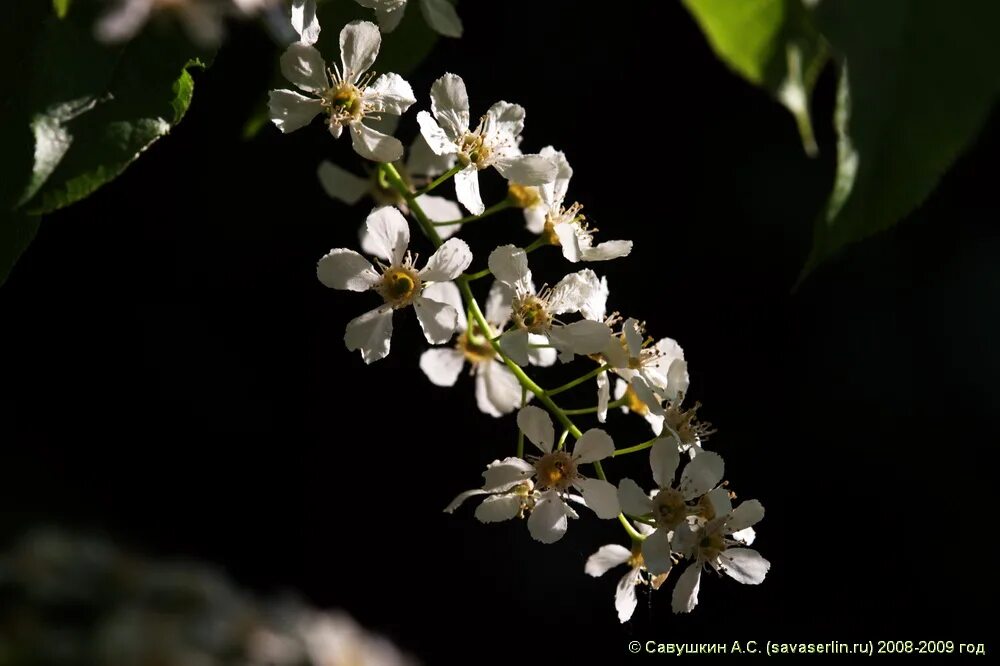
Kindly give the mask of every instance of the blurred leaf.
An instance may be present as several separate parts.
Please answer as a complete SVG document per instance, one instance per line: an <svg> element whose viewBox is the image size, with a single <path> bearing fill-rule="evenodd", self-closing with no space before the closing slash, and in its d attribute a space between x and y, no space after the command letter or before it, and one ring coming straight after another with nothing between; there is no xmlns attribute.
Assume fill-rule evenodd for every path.
<svg viewBox="0 0 1000 666"><path fill-rule="evenodd" d="M800 280L822 262L847 245L888 228L919 206L985 122L1000 88L1000 41L995 38L995 26L1000 24L1000 3L989 0L963 2L960 11L947 3L894 0L840 0L820 4L814 18L842 65L835 121L838 137L838 163L834 189L825 209L816 222L813 247Z"/></svg>
<svg viewBox="0 0 1000 666"><path fill-rule="evenodd" d="M60 19L65 18L69 10L71 0L52 0L53 8L56 14Z"/></svg>
<svg viewBox="0 0 1000 666"><path fill-rule="evenodd" d="M822 39L812 24L808 13L799 0L684 0L685 5L695 18L715 52L727 65L750 82L767 90L791 111L796 121L805 151L813 157L817 152L809 111L809 99L819 73L828 55Z"/></svg>

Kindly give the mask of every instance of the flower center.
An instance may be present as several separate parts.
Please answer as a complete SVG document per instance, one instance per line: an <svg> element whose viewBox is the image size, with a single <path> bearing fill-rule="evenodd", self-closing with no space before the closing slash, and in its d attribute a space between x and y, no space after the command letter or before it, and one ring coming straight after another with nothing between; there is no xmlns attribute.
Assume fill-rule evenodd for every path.
<svg viewBox="0 0 1000 666"><path fill-rule="evenodd" d="M552 326L553 316L548 312L545 300L534 294L527 294L521 297L515 297L512 312L512 320L517 327L535 333L545 332Z"/></svg>
<svg viewBox="0 0 1000 666"><path fill-rule="evenodd" d="M665 422L673 431L677 433L682 443L686 445L699 445L715 432L710 422L696 422L696 413L702 403L696 403L691 409L683 410L678 404L670 403L665 410Z"/></svg>
<svg viewBox="0 0 1000 666"><path fill-rule="evenodd" d="M462 333L459 337L456 347L470 363L475 364L494 359L495 353L487 338L480 331L477 324L472 323L467 331Z"/></svg>
<svg viewBox="0 0 1000 666"><path fill-rule="evenodd" d="M385 269L380 283L377 288L378 293L383 297L384 301L394 308L404 307L411 304L413 300L420 291L421 287L421 280L417 273L408 265L402 266L393 266Z"/></svg>
<svg viewBox="0 0 1000 666"><path fill-rule="evenodd" d="M637 542L633 547L629 558L626 563L629 568L638 568L644 566L644 560L641 551L641 542Z"/></svg>
<svg viewBox="0 0 1000 666"><path fill-rule="evenodd" d="M627 401L626 406L632 411L640 415L645 416L649 411L648 407L638 396L630 384L626 390L625 396Z"/></svg>
<svg viewBox="0 0 1000 666"><path fill-rule="evenodd" d="M508 189L508 197L517 208L529 208L539 204L541 201L538 188L533 186L526 186L514 183L510 183Z"/></svg>
<svg viewBox="0 0 1000 666"><path fill-rule="evenodd" d="M547 215L543 230L541 235L542 235L547 243L554 246L561 246L561 241L556 233L554 229L556 222L552 219L551 215Z"/></svg>
<svg viewBox="0 0 1000 666"><path fill-rule="evenodd" d="M347 81L341 81L325 92L322 98L322 102L330 116L331 123L338 124L346 124L350 122L360 120L364 114L364 105L359 87Z"/></svg>
<svg viewBox="0 0 1000 666"><path fill-rule="evenodd" d="M697 546L697 559L707 561L715 560L726 548L725 540L722 534L716 533L710 534L706 533L701 536Z"/></svg>
<svg viewBox="0 0 1000 666"><path fill-rule="evenodd" d="M459 159L463 167L471 164L475 165L477 169L484 169L489 165L489 161L492 151L491 147L485 143L483 135L478 132L466 133L461 141Z"/></svg>
<svg viewBox="0 0 1000 666"><path fill-rule="evenodd" d="M653 516L658 525L668 530L672 529L684 521L687 515L687 507L681 494L673 488L667 488L660 491L653 500Z"/></svg>
<svg viewBox="0 0 1000 666"><path fill-rule="evenodd" d="M568 454L564 451L554 451L539 458L535 463L536 476L539 488L565 491L577 477L576 465Z"/></svg>

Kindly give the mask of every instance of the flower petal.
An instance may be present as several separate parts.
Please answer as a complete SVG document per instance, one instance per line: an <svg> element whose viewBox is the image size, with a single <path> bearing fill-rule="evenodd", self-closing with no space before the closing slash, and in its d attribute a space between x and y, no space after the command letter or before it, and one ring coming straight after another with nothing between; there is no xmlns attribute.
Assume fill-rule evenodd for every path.
<svg viewBox="0 0 1000 666"><path fill-rule="evenodd" d="M439 282L455 280L469 266L472 260L472 254L467 243L459 238L451 238L445 242L432 254L424 268L419 272L419 276L426 282Z"/></svg>
<svg viewBox="0 0 1000 666"><path fill-rule="evenodd" d="M586 431L575 444L573 450L573 458L579 463L590 463L604 459L613 455L614 451L614 444L612 439L603 429L593 428Z"/></svg>
<svg viewBox="0 0 1000 666"><path fill-rule="evenodd" d="M564 153L551 146L546 146L538 154L553 161L556 165L556 175L553 181L542 185L539 189L540 197L546 208L560 208L566 196L573 171Z"/></svg>
<svg viewBox="0 0 1000 666"><path fill-rule="evenodd" d="M326 71L326 64L320 52L312 46L297 42L291 44L280 57L279 62L282 75L289 81L302 90L314 93L320 93L330 87Z"/></svg>
<svg viewBox="0 0 1000 666"><path fill-rule="evenodd" d="M341 30L340 37L341 58L343 67L343 76L352 83L357 83L361 75L371 68L378 54L381 43L381 38L378 27L373 23L366 21L354 21L349 23Z"/></svg>
<svg viewBox="0 0 1000 666"><path fill-rule="evenodd" d="M447 0L421 0L421 9L427 24L435 31L447 37L458 38L462 36L463 29L462 24L453 4Z"/></svg>
<svg viewBox="0 0 1000 666"><path fill-rule="evenodd" d="M443 344L451 338L457 327L457 312L453 306L420 296L414 299L413 304L420 325L428 342L432 344Z"/></svg>
<svg viewBox="0 0 1000 666"><path fill-rule="evenodd" d="M642 542L642 553L645 566L650 573L657 575L668 573L672 569L671 548L667 533L663 528L658 528Z"/></svg>
<svg viewBox="0 0 1000 666"><path fill-rule="evenodd" d="M755 531L752 527L748 527L734 532L729 536L734 540L748 546L754 542L756 536Z"/></svg>
<svg viewBox="0 0 1000 666"><path fill-rule="evenodd" d="M363 92L367 101L371 96L375 106L375 113L382 112L398 116L406 112L417 101L409 83L399 75L394 73L388 73L380 76Z"/></svg>
<svg viewBox="0 0 1000 666"><path fill-rule="evenodd" d="M606 261L628 256L631 252L633 244L631 240L612 240L599 243L598 245L591 247L584 247L581 251L581 259L588 262L599 261Z"/></svg>
<svg viewBox="0 0 1000 666"><path fill-rule="evenodd" d="M485 303L484 310L486 320L493 325L501 327L508 321L511 315L513 292L511 288L499 280L495 280L492 284Z"/></svg>
<svg viewBox="0 0 1000 666"><path fill-rule="evenodd" d="M498 101L487 110L488 124L489 128L497 135L507 135L512 139L518 137L523 131L525 111L522 106L504 101ZM533 185L540 183L520 183L524 184Z"/></svg>
<svg viewBox="0 0 1000 666"><path fill-rule="evenodd" d="M618 500L616 487L607 481L580 477L572 484L580 490L587 505L600 519L615 519L621 511Z"/></svg>
<svg viewBox="0 0 1000 666"><path fill-rule="evenodd" d="M363 359L366 364L382 359L389 353L392 330L392 316L393 312L391 306L384 305L360 316L350 321L347 325L344 338L347 349L351 351L361 350Z"/></svg>
<svg viewBox="0 0 1000 666"><path fill-rule="evenodd" d="M544 347L528 347L527 355L529 364L539 367L548 367L552 365L556 362L558 354L557 350L549 345L549 341L546 337L536 334L528 334L526 342L530 345L547 345Z"/></svg>
<svg viewBox="0 0 1000 666"><path fill-rule="evenodd" d="M629 620L633 615L637 605L636 586L639 581L639 568L634 568L625 574L619 581L616 587L615 602L615 606L618 616L620 622L623 623Z"/></svg>
<svg viewBox="0 0 1000 666"><path fill-rule="evenodd" d="M458 287L452 282L436 282L425 287L422 293L423 297L442 303L448 304L455 309L458 316L457 325L458 330L467 330L467 321L465 313L465 308Z"/></svg>
<svg viewBox="0 0 1000 666"><path fill-rule="evenodd" d="M489 465L483 474L484 480L483 489L494 492L506 490L532 477L535 471L534 466L521 458L515 457L508 457L501 461L495 461Z"/></svg>
<svg viewBox="0 0 1000 666"><path fill-rule="evenodd" d="M418 124L420 128L422 136L430 149L435 155L442 156L454 155L458 150L454 140L450 139L444 129L443 130L427 111L419 111L417 118Z"/></svg>
<svg viewBox="0 0 1000 666"><path fill-rule="evenodd" d="M458 205L454 202L442 197L424 194L417 197L416 202L432 222L444 222L458 219L462 217L462 212ZM461 229L461 224L435 227L441 239L444 240L449 238Z"/></svg>
<svg viewBox="0 0 1000 666"><path fill-rule="evenodd" d="M614 567L625 563L631 558L631 552L629 549L617 544L609 544L601 547L587 559L585 566L585 573L593 577L597 577L601 576Z"/></svg>
<svg viewBox="0 0 1000 666"><path fill-rule="evenodd" d="M736 547L726 549L720 554L719 559L724 568L724 573L740 583L753 585L760 584L764 579L770 567L769 561L762 557L756 550Z"/></svg>
<svg viewBox="0 0 1000 666"><path fill-rule="evenodd" d="M634 376L631 381L630 385L637 398L648 408L651 414L662 417L665 413L660 400L641 376Z"/></svg>
<svg viewBox="0 0 1000 666"><path fill-rule="evenodd" d="M511 519L515 517L520 513L521 507L521 497L514 495L493 495L485 499L477 508L474 515L481 523L490 523L499 522Z"/></svg>
<svg viewBox="0 0 1000 666"><path fill-rule="evenodd" d="M557 164L551 159L535 154L528 154L500 158L494 161L493 166L501 175L509 181L523 185L534 186L541 185L555 179L557 172Z"/></svg>
<svg viewBox="0 0 1000 666"><path fill-rule="evenodd" d="M527 285L531 282L531 272L528 265L527 255L524 250L513 245L504 245L493 250L488 257L488 267L495 278L516 291L528 291Z"/></svg>
<svg viewBox="0 0 1000 666"><path fill-rule="evenodd" d="M645 366L644 373L651 385L663 390L668 388L670 367L675 360L684 360L684 351L676 341L670 338L663 338L656 342L654 349L655 353L654 359ZM683 387L676 387L683 392L687 390L686 382ZM685 377L677 377L678 381ZM684 370L686 375L686 366Z"/></svg>
<svg viewBox="0 0 1000 666"><path fill-rule="evenodd" d="M360 122L350 123L352 145L356 153L367 159L378 162L393 162L402 158L404 153L404 149L402 143L394 137L382 133Z"/></svg>
<svg viewBox="0 0 1000 666"><path fill-rule="evenodd" d="M703 495L716 486L721 481L724 474L724 462L720 454L710 451L700 453L686 465L681 475L681 479L678 488L687 501Z"/></svg>
<svg viewBox="0 0 1000 666"><path fill-rule="evenodd" d="M354 205L367 194L371 192L372 184L369 179L360 177L325 159L319 166L317 170L317 175L321 185L328 196L350 205Z"/></svg>
<svg viewBox="0 0 1000 666"><path fill-rule="evenodd" d="M649 497L640 487L635 481L629 478L624 478L619 482L618 491L618 498L621 509L625 514L638 517L645 516L651 513L653 509L653 505L652 501Z"/></svg>
<svg viewBox="0 0 1000 666"><path fill-rule="evenodd" d="M317 277L326 286L331 288L359 292L366 291L373 288L381 279L370 263L358 253L345 247L332 250L319 260L317 267Z"/></svg>
<svg viewBox="0 0 1000 666"><path fill-rule="evenodd" d="M674 613L689 613L697 606L701 572L701 564L693 561L678 578L672 594L672 609Z"/></svg>
<svg viewBox="0 0 1000 666"><path fill-rule="evenodd" d="M611 339L611 332L608 326L602 322L583 319L564 326L553 326L549 333L549 341L560 351L560 360L567 362L573 359L574 354L585 355L595 354L601 352Z"/></svg>
<svg viewBox="0 0 1000 666"><path fill-rule="evenodd" d="M465 363L464 354L452 348L434 348L426 351L420 356L419 366L431 382L438 386L449 387L455 384Z"/></svg>
<svg viewBox="0 0 1000 666"><path fill-rule="evenodd" d="M724 516L728 516L732 510L732 505L730 497L730 493L725 487L716 487L710 491L705 495L705 499L711 508L713 513L713 517Z"/></svg>
<svg viewBox="0 0 1000 666"><path fill-rule="evenodd" d="M726 532L737 532L748 528L754 525L764 518L764 506L757 500L747 500L739 504L736 508L732 510L726 521Z"/></svg>
<svg viewBox="0 0 1000 666"><path fill-rule="evenodd" d="M529 346L529 334L524 329L508 329L499 339L499 345L504 354L519 366L527 365L530 361Z"/></svg>
<svg viewBox="0 0 1000 666"><path fill-rule="evenodd" d="M318 40L321 29L316 14L316 0L293 0L291 12L291 23L294 30L299 34L301 43L308 45L315 44Z"/></svg>
<svg viewBox="0 0 1000 666"><path fill-rule="evenodd" d="M510 370L502 363L495 361L480 362L476 376L476 398L479 409L485 413L497 417L513 412L521 404L521 390L520 383Z"/></svg>
<svg viewBox="0 0 1000 666"><path fill-rule="evenodd" d="M269 94L269 117L282 133L288 133L306 126L323 110L321 100L310 98L289 90L272 90Z"/></svg>
<svg viewBox="0 0 1000 666"><path fill-rule="evenodd" d="M598 375L596 379L597 385L598 403L597 418L600 423L606 422L609 400L610 402L610 382L606 372Z"/></svg>
<svg viewBox="0 0 1000 666"><path fill-rule="evenodd" d="M393 265L401 265L403 261L410 239L410 232L408 223L399 210L391 206L383 206L372 210L366 220L366 225L372 246L379 249L376 256L390 260Z"/></svg>
<svg viewBox="0 0 1000 666"><path fill-rule="evenodd" d="M538 407L532 406L525 406L519 410L516 418L518 426L528 439L544 453L551 453L554 441L554 427L548 412Z"/></svg>
<svg viewBox="0 0 1000 666"><path fill-rule="evenodd" d="M464 501L470 497L478 495L488 494L488 491L481 489L473 489L460 493L444 510L445 513L453 513Z"/></svg>
<svg viewBox="0 0 1000 666"><path fill-rule="evenodd" d="M584 306L591 302L596 293L600 293L602 289L602 282L590 268L566 275L553 288L549 299L551 311L555 314L561 314L581 311ZM603 315L588 318L595 319L603 319Z"/></svg>
<svg viewBox="0 0 1000 666"><path fill-rule="evenodd" d="M628 355L632 358L639 358L642 349L643 337L639 329L639 322L634 318L627 318L623 324L622 328L625 338L628 350Z"/></svg>
<svg viewBox="0 0 1000 666"><path fill-rule="evenodd" d="M438 155L431 148L422 134L418 134L410 146L409 153L406 163L406 170L411 177L424 178L433 178L452 168L455 163L455 154ZM430 211L424 210L433 221L444 221L461 217L461 213L456 205L456 212L454 216L450 214L440 218L434 218ZM421 195L417 201L429 198L429 195ZM436 199L442 199L439 197L432 197Z"/></svg>
<svg viewBox="0 0 1000 666"><path fill-rule="evenodd" d="M565 533L568 526L568 514L569 508L556 491L548 491L543 493L533 509L527 521L529 532L534 539L547 544L557 542Z"/></svg>
<svg viewBox="0 0 1000 666"><path fill-rule="evenodd" d="M469 128L470 121L468 96L465 84L461 77L450 73L446 73L432 84L430 92L432 113L447 138L453 144L462 138ZM434 150L434 144L424 132L425 136Z"/></svg>
<svg viewBox="0 0 1000 666"><path fill-rule="evenodd" d="M474 164L471 164L457 173L454 178L454 183L457 197L460 203L473 215L480 215L486 210L480 194L479 183L478 170Z"/></svg>
<svg viewBox="0 0 1000 666"><path fill-rule="evenodd" d="M675 440L671 437L655 439L650 451L650 466L654 480L659 488L668 488L673 486L674 478L680 462L680 457Z"/></svg>

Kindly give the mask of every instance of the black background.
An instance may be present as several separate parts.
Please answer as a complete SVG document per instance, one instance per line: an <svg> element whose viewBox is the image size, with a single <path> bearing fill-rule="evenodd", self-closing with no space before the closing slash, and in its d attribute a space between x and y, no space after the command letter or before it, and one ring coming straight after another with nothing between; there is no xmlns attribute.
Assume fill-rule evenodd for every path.
<svg viewBox="0 0 1000 666"><path fill-rule="evenodd" d="M787 112L718 63L680 3L626 2L615 6L526 2L460 3L467 35L443 41L410 79L424 109L430 83L445 70L464 76L476 115L498 98L527 107L526 151L554 143L576 168L569 197L580 200L604 237L635 240L631 258L592 267L609 276L612 308L647 320L652 335L675 337L685 348L701 413L720 430L707 445L723 454L734 489L768 507L755 545L774 565L763 586L749 587L710 575L703 578L700 604L692 616L672 616L668 589L641 598L633 623L620 627L612 606L615 573L596 580L583 575L583 562L597 546L625 539L619 525L584 516L556 546L533 543L522 523L481 526L466 508L449 517L440 511L455 494L478 484L485 462L514 452L514 423L479 414L466 376L453 391L432 386L415 366L424 344L411 312L398 314L391 355L368 368L342 345L346 321L375 305L372 296L329 291L315 280L314 262L331 247L353 246L368 204L349 209L323 195L314 172L323 157L358 166L346 140L334 143L318 124L285 137L268 125L254 141L241 141L242 123L269 83L276 52L261 29L241 26L199 82L188 119L111 185L71 209L52 215L0 294L4 455L0 527L5 544L39 522L98 531L146 554L204 559L223 565L237 582L265 594L294 589L319 606L344 608L430 664L625 655L626 641L932 639L985 642L995 598L992 451L997 442L995 382L1000 362L994 343L1000 311L994 166L1000 151L1000 119L995 117L926 203L903 224L842 254L792 292L833 173L832 71L824 72L814 103L821 158L806 158ZM466 232L480 268L493 245L531 241L516 211ZM620 447L645 438L645 425L615 414L608 425ZM532 254L536 274L550 282L570 268L554 250ZM611 479L645 474L646 456L606 465ZM499 176L485 173L487 204L502 193ZM405 143L417 130L412 111L398 130ZM564 369L539 373L543 385L569 378ZM564 400L569 407L590 404L589 388Z"/></svg>

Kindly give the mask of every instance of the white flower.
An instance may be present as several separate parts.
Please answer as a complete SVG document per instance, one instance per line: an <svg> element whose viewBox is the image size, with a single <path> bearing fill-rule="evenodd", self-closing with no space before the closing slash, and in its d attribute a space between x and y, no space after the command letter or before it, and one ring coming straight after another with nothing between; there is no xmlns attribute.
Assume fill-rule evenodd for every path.
<svg viewBox="0 0 1000 666"><path fill-rule="evenodd" d="M379 266L381 274L361 255L353 250L342 248L332 250L319 261L317 271L318 279L328 287L359 292L373 290L382 296L385 304L348 322L344 340L349 350L361 350L364 361L370 363L385 357L389 353L393 310L413 305L426 338L432 344L444 343L451 337L457 325L457 312L452 306L426 297L423 293L427 284L452 281L470 265L472 256L466 242L455 238L449 239L434 252L423 269L416 271L413 258L407 250L409 242L409 227L399 211L390 206L374 209L365 222L372 241L378 248L377 256L387 257L391 263Z"/></svg>
<svg viewBox="0 0 1000 666"><path fill-rule="evenodd" d="M747 500L727 513L719 515L703 524L699 521L685 524L675 532L672 542L673 549L693 561L678 578L672 596L672 608L675 613L691 612L697 604L702 569L707 565L743 584L761 584L770 568L770 563L755 550L741 546L752 541L752 526L763 518L764 508L758 500ZM707 454L703 454L694 459L699 460Z"/></svg>
<svg viewBox="0 0 1000 666"><path fill-rule="evenodd" d="M610 327L593 318L602 314L607 296L607 285L588 269L567 275L552 288L535 293L525 251L512 245L497 247L489 256L488 266L497 280L507 285L513 291L511 319L514 325L500 337L501 348L518 366L529 363L530 334L542 336L560 352L560 359L565 362L571 360L575 354L585 355L598 353L606 347L611 339ZM557 319L557 315L580 312L586 319L566 324Z"/></svg>
<svg viewBox="0 0 1000 666"><path fill-rule="evenodd" d="M654 574L665 574L671 570L671 539L673 531L687 521L690 516L713 517L727 513L730 509L728 492L723 488L716 488L722 479L724 468L723 458L714 452L703 452L689 462L682 471L679 483L674 486L674 477L680 461L676 440L672 437L656 439L650 450L650 465L658 490L649 497L632 479L626 478L619 483L618 496L623 512L637 518L651 518L656 524L656 530L643 541L642 553L647 569Z"/></svg>
<svg viewBox="0 0 1000 666"><path fill-rule="evenodd" d="M610 544L601 547L587 559L584 572L593 577L599 577L615 566L625 564L630 568L621 578L616 586L615 599L615 606L620 622L624 623L631 618L637 605L636 587L641 584L649 584L654 590L659 588L666 579L666 574L652 576L645 568L641 552L635 543L632 550L616 544ZM636 530L647 535L654 529L642 523L635 523Z"/></svg>
<svg viewBox="0 0 1000 666"><path fill-rule="evenodd" d="M492 166L510 181L525 185L540 185L553 179L556 174L556 166L553 160L539 155L522 155L518 146L526 112L521 106L502 101L494 104L480 120L475 130L470 129L469 101L465 85L460 76L446 73L431 86L433 119L425 110L418 113L418 122L422 133L431 149L438 155L454 155L463 168L454 178L458 201L476 216L485 210L479 191L478 171Z"/></svg>
<svg viewBox="0 0 1000 666"><path fill-rule="evenodd" d="M114 8L102 16L95 25L95 34L99 41L114 44L129 41L137 35L149 20L169 15L180 22L188 35L193 41L204 47L214 47L220 42L223 33L224 21L227 16L250 16L269 4L274 4L276 0L119 0Z"/></svg>
<svg viewBox="0 0 1000 666"><path fill-rule="evenodd" d="M456 12L453 3L448 0L420 0L420 7L425 20L432 29L444 36L458 38L462 36L463 29L461 21ZM375 10L381 30L386 33L393 31L402 19L408 0L355 0L359 5Z"/></svg>
<svg viewBox="0 0 1000 666"><path fill-rule="evenodd" d="M432 383L445 387L454 386L467 360L472 367L472 373L475 378L475 394L478 407L484 413L497 417L513 412L521 403L521 386L516 377L497 356L489 341L492 331L483 331L473 321L471 329L466 317L460 293L454 283L438 283L427 288L425 296L452 305L458 313L458 338L454 346L429 349L421 355L420 366ZM485 316L492 325L503 318L502 306L503 298L499 291L503 286L496 282L487 300ZM530 399L530 391L526 397Z"/></svg>
<svg viewBox="0 0 1000 666"><path fill-rule="evenodd" d="M367 632L359 626L349 617L343 614L315 613L306 617L300 622L296 633L301 637L308 658L307 663L313 666L340 666L348 664L360 666L410 666L413 662L405 656L387 639Z"/></svg>
<svg viewBox="0 0 1000 666"><path fill-rule="evenodd" d="M540 155L554 160L557 166L557 174L552 182L541 185L538 189L538 200L523 208L527 227L532 233L545 235L550 244L561 246L564 257L571 262L608 260L626 256L631 252L633 242L623 240L607 241L594 246L593 234L598 230L587 225L585 216L580 213L582 206L579 202L566 207L564 203L573 171L563 153L549 146L540 150Z"/></svg>
<svg viewBox="0 0 1000 666"><path fill-rule="evenodd" d="M530 510L527 522L531 537L543 543L552 543L559 540L566 532L569 517L579 517L566 501L572 498L570 487L582 493L583 502L602 519L616 518L620 512L615 486L606 481L588 478L579 472L579 465L596 462L614 454L614 442L603 430L595 428L585 432L575 444L572 452L554 448L555 434L553 423L546 410L527 405L517 413L518 426L529 441L539 448L543 455L526 460L514 457L492 463L484 473L484 488L461 493L445 510L451 512L468 497L480 494L491 494L476 512L482 523L508 519ZM521 489L513 494L510 489ZM482 509L489 502L489 509Z"/></svg>
<svg viewBox="0 0 1000 666"><path fill-rule="evenodd" d="M288 90L274 90L270 92L269 110L272 121L284 134L302 128L321 112L326 113L329 131L337 139L345 127L349 128L355 152L372 161L391 162L402 158L403 147L399 140L364 124L365 118L381 118L380 114L401 115L416 101L410 85L398 74L384 74L373 81L374 74L366 73L375 61L382 40L376 26L370 22L356 21L346 25L340 33L341 65L328 70L321 54L311 44L300 41L289 46L280 59L281 70L284 76L309 96Z"/></svg>

